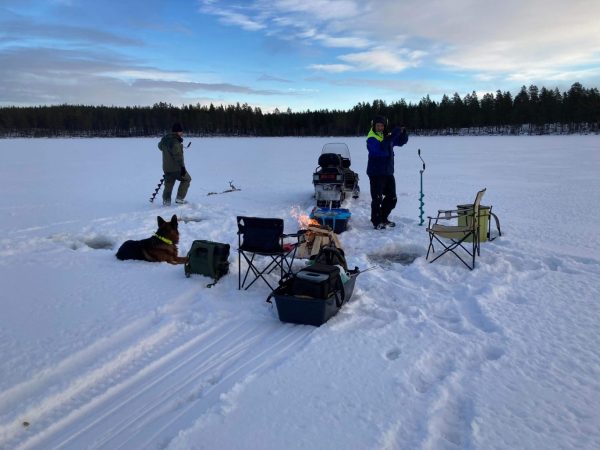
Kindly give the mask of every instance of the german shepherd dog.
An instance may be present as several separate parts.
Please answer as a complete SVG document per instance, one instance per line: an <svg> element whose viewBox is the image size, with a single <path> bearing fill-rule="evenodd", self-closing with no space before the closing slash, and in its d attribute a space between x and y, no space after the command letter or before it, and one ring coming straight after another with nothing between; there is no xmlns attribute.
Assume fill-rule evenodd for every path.
<svg viewBox="0 0 600 450"><path fill-rule="evenodd" d="M116 253L116 257L120 260L126 260L131 259L152 262L167 262L171 264L184 264L188 261L188 257L179 257L177 245L179 241L179 237L177 216L173 215L169 223L159 216L157 217L158 229L152 237L141 240L129 240L123 243Z"/></svg>

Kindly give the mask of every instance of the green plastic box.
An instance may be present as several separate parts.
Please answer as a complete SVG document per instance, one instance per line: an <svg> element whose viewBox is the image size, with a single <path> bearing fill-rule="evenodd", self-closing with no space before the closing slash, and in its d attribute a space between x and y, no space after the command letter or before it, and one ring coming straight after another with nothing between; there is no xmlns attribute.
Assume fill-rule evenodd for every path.
<svg viewBox="0 0 600 450"><path fill-rule="evenodd" d="M479 230L480 242L484 242L488 240L489 222L491 210L491 206L480 205L479 210ZM458 215L458 226L466 226L470 225L471 217L467 216L467 211L472 210L473 208L473 204L465 204L461 205L457 205ZM464 240L472 243L473 239L470 237Z"/></svg>

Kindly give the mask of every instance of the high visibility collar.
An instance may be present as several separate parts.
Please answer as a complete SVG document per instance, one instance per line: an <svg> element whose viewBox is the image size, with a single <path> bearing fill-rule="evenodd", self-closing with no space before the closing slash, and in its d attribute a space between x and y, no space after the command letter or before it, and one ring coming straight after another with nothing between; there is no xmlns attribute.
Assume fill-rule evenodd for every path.
<svg viewBox="0 0 600 450"><path fill-rule="evenodd" d="M370 129L368 134L367 139L373 137L379 141L380 142L382 142L384 138L383 133L380 133L376 132L372 129Z"/></svg>
<svg viewBox="0 0 600 450"><path fill-rule="evenodd" d="M160 240L165 243L169 245L172 245L173 243L172 241L164 237L157 234L154 234L154 237L158 238Z"/></svg>

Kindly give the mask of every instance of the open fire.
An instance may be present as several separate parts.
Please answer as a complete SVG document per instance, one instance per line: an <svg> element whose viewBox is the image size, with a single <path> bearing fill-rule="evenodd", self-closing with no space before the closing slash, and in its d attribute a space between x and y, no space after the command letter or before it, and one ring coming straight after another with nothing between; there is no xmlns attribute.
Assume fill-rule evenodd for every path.
<svg viewBox="0 0 600 450"><path fill-rule="evenodd" d="M308 258L319 253L320 249L324 246L332 244L341 249L341 245L337 236L329 226L323 226L316 220L311 218L306 214L293 207L290 215L297 220L300 230L306 230L296 253L296 258Z"/></svg>
<svg viewBox="0 0 600 450"><path fill-rule="evenodd" d="M297 220L298 224L300 230L305 230L311 227L321 227L320 223L317 220L310 218L310 216L301 211L297 206L291 209L290 215Z"/></svg>

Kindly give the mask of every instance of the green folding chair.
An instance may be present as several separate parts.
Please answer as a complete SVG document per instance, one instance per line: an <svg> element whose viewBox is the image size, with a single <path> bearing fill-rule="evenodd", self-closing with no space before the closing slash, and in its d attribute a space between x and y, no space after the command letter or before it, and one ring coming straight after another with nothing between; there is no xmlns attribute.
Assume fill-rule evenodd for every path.
<svg viewBox="0 0 600 450"><path fill-rule="evenodd" d="M449 253L453 254L472 271L475 266L475 257L480 255L480 238L479 216L481 200L487 189L485 188L478 192L470 210L464 208L449 210L439 210L436 217L428 217L429 223L426 229L429 235L429 245L426 257L427 261L430 254L435 254L434 241L442 246L442 251L430 261L431 263L437 260L445 254ZM457 225L452 225L441 223L443 221L449 221L460 218L461 216L461 224Z"/></svg>

